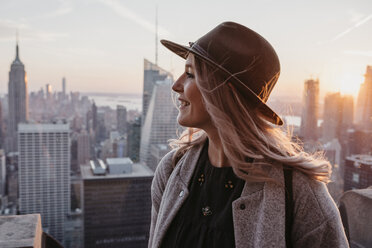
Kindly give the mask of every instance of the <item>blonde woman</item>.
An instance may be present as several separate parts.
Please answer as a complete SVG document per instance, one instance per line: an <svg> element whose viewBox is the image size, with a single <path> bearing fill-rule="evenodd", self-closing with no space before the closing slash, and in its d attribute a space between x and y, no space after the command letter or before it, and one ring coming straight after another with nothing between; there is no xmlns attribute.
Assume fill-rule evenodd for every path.
<svg viewBox="0 0 372 248"><path fill-rule="evenodd" d="M338 210L330 196L325 185L330 176L330 164L318 155L310 155L304 152L285 135L277 126L283 125L281 118L265 104L278 78L280 71L279 59L271 45L257 33L237 23L226 22L219 25L194 43L184 46L165 40L161 41L163 45L186 60L185 71L171 87L178 95L179 108L178 123L188 128L179 140L175 141L176 148L165 156L159 164L155 173L152 186L152 214L149 247L342 247L348 247Z"/></svg>

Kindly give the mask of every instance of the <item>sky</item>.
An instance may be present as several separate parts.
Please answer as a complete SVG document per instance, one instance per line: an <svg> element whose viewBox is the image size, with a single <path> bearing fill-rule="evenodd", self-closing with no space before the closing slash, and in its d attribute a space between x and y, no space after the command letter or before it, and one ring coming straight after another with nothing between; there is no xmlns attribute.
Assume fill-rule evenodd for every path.
<svg viewBox="0 0 372 248"><path fill-rule="evenodd" d="M357 95L367 65L372 65L372 1L368 0L307 0L235 0L228 1L206 0L201 1L193 0L184 1L170 0L149 1L92 0L0 0L0 93L6 93L8 88L8 75L11 63L15 56L16 34L18 29L19 37L20 57L25 66L27 74L29 92L38 90L47 84L51 84L54 91L61 91L62 77L66 77L68 91L115 93L141 93L143 86L143 58L155 61L155 30L156 8L158 9L158 27L159 39L167 39L186 45L190 41L195 41L223 21L233 21L243 24L264 36L273 46L277 52L281 62L281 75L272 95L301 97L304 81L311 78L319 78L321 97L328 92ZM184 71L184 61L166 49L158 41L158 65L173 73L175 78Z"/></svg>

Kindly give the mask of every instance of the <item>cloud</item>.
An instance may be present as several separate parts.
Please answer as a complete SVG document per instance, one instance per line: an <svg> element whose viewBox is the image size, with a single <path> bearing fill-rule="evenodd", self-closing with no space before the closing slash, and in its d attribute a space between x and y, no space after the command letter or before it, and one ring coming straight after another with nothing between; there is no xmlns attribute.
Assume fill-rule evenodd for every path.
<svg viewBox="0 0 372 248"><path fill-rule="evenodd" d="M126 19L128 19L150 32L155 34L155 24L148 21L135 13L120 3L116 0L97 0L101 3L109 7L110 8L120 16ZM159 36L166 37L172 36L171 35L171 33L163 27L159 26L158 25L158 30Z"/></svg>
<svg viewBox="0 0 372 248"><path fill-rule="evenodd" d="M28 25L23 22L17 22L12 20L4 19L0 19L0 41L16 41L16 30L18 30L20 39L21 41L28 40L34 40L44 42L54 41L55 40L62 37L69 37L68 33L49 32L35 29Z"/></svg>
<svg viewBox="0 0 372 248"><path fill-rule="evenodd" d="M334 37L331 41L332 42L333 42L339 39L352 31L357 28L368 22L371 18L372 20L372 14L369 15L356 23L351 27L340 33Z"/></svg>
<svg viewBox="0 0 372 248"><path fill-rule="evenodd" d="M73 9L70 3L71 2L65 1L60 1L60 5L56 10L52 11L49 13L43 15L39 18L52 18L65 15L68 14L73 11Z"/></svg>
<svg viewBox="0 0 372 248"><path fill-rule="evenodd" d="M372 57L372 50L368 51L358 50L346 50L342 52L345 54L359 56L361 56Z"/></svg>

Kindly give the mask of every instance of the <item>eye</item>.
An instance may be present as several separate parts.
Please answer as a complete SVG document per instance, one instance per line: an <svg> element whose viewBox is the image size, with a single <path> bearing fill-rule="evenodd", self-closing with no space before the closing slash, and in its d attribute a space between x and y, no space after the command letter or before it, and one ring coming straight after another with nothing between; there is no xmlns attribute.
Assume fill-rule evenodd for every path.
<svg viewBox="0 0 372 248"><path fill-rule="evenodd" d="M188 79L189 78L194 78L194 75L188 72L185 72L185 73Z"/></svg>

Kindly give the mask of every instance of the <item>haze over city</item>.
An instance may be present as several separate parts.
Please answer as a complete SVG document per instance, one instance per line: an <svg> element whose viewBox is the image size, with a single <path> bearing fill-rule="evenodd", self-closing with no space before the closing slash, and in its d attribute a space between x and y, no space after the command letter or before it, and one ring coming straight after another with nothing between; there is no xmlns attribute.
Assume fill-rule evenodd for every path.
<svg viewBox="0 0 372 248"><path fill-rule="evenodd" d="M31 1L21 0L19 1L1 1L0 6L0 93L7 92L9 67L15 55L16 29L19 34L20 57L26 66L29 91L35 91L49 83L56 90L60 90L62 77L66 77L68 84L68 91L95 92L138 93L142 92L143 70L143 58L155 61L155 26L156 6L158 6L158 25L159 39L169 39L184 44L195 40L221 22L228 20L239 22L255 30L269 40L278 52L282 68L278 86L273 92L273 96L284 95L301 95L304 80L312 77L319 78L321 95L333 90L356 96L363 78L367 65L372 63L372 50L370 45L372 20L372 3L368 1L271 1L248 1L218 2L209 0L201 2L192 0L180 2L165 0L154 1L80 0L76 1L64 0L53 1L41 0ZM173 73L176 78L184 68L184 61L168 51L158 43L158 65Z"/></svg>

